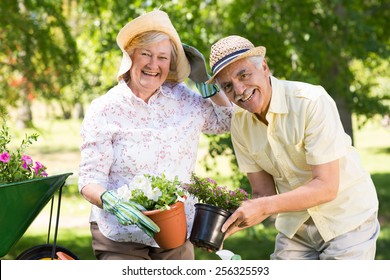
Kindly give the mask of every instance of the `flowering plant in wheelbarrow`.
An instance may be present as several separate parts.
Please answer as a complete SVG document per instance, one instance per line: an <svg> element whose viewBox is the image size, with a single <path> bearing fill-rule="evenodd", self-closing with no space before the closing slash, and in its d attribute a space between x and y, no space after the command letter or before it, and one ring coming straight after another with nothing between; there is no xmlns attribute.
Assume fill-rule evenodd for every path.
<svg viewBox="0 0 390 280"><path fill-rule="evenodd" d="M183 203L185 199L185 194L180 182L176 177L170 181L164 174L160 175L141 174L134 177L131 182L122 186L116 190L104 192L101 197L103 204L103 209L115 215L121 225L128 225L135 224L148 235L153 238L160 247L166 249L174 248L183 244L186 239L186 230L187 226Z"/></svg>
<svg viewBox="0 0 390 280"><path fill-rule="evenodd" d="M185 190L191 195L197 198L199 203L195 204L196 209L195 213L194 224L191 233L190 240L195 246L202 247L215 251L219 249L223 241L225 234L221 231L221 227L227 219L241 204L245 200L249 199L250 195L245 190L240 188L232 189L225 186L218 185L217 182L209 178L202 178L193 174L192 177L191 183L186 185Z"/></svg>
<svg viewBox="0 0 390 280"><path fill-rule="evenodd" d="M39 135L35 133L25 136L20 145L14 151L9 148L12 139L4 117L0 132L0 184L5 184L43 177L47 177L46 168L44 165L37 161L34 162L32 158L24 153L27 147L29 147L32 143L38 139Z"/></svg>
<svg viewBox="0 0 390 280"><path fill-rule="evenodd" d="M46 173L46 167L38 161L34 161L26 152L27 148L37 140L39 135L35 133L25 136L21 141L20 145L16 145L11 141L13 140L3 112L2 113L0 131L0 257L3 257L21 237L36 217L48 202L54 197L54 193L63 186L66 180L72 173L67 173L50 176ZM21 253L16 259L34 259L48 257L59 258L59 255L54 256L52 252L59 253L65 253L65 251L75 259L78 257L66 249L57 245L55 240L54 245L48 244L35 246ZM58 228L58 219L55 230L55 232Z"/></svg>

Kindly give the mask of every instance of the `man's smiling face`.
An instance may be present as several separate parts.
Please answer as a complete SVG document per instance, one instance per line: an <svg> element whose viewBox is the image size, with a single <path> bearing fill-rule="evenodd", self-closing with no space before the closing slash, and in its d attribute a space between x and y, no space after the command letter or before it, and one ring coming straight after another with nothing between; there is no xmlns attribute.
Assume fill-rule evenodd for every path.
<svg viewBox="0 0 390 280"><path fill-rule="evenodd" d="M248 58L244 58L238 60L227 66L217 75L216 80L222 91L226 94L230 101L234 102L238 106L255 114L265 116L269 106L272 92L270 81L270 72L266 61L258 59L258 61L262 64L256 67L255 63Z"/></svg>

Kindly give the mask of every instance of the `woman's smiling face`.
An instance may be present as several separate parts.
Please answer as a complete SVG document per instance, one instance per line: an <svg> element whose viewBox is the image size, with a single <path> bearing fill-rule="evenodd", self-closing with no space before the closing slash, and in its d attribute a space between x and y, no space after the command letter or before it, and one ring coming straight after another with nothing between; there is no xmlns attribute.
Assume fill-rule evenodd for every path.
<svg viewBox="0 0 390 280"><path fill-rule="evenodd" d="M171 50L172 46L168 38L162 41L154 43L146 47L135 49L131 57L132 61L132 65L130 71L130 77L129 86L135 95L147 101L150 97L165 81L169 73L171 60Z"/></svg>
<svg viewBox="0 0 390 280"><path fill-rule="evenodd" d="M256 66L253 61L252 61L247 58L240 59L227 66L218 74L216 79L218 84L230 100L240 107L254 114L265 116L269 106L272 92L270 81L270 72L265 60L263 59L260 66Z"/></svg>

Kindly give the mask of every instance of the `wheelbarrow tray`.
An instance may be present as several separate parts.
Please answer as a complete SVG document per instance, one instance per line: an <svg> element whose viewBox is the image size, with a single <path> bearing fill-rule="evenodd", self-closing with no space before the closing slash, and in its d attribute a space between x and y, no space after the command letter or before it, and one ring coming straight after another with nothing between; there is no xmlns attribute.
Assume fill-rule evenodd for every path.
<svg viewBox="0 0 390 280"><path fill-rule="evenodd" d="M66 179L73 173L66 173L62 174L39 178L18 182L0 185L0 258L7 254L14 244L20 239L37 216L53 196L56 191L65 184Z"/></svg>

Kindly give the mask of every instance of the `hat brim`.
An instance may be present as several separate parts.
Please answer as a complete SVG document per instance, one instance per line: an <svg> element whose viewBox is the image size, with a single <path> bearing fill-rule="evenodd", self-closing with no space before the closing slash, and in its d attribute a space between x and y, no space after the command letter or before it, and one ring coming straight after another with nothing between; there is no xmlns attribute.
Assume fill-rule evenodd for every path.
<svg viewBox="0 0 390 280"><path fill-rule="evenodd" d="M125 50L126 45L136 36L139 34L150 31L159 31L168 35L176 47L177 51L176 71L168 75L167 80L177 82L182 82L190 75L190 65L186 56L179 36L166 13L160 10L154 10L154 11L144 14L127 23L119 32L116 40L118 45L122 51L123 55L122 60L117 77L120 77L130 69L132 62L130 57Z"/></svg>
<svg viewBox="0 0 390 280"><path fill-rule="evenodd" d="M215 84L215 79L218 74L226 67L231 64L237 61L238 60L248 57L257 56L265 57L266 49L265 47L261 46L257 47L255 47L243 53L231 60L227 62L219 69L213 75L210 79L206 81L206 84Z"/></svg>

